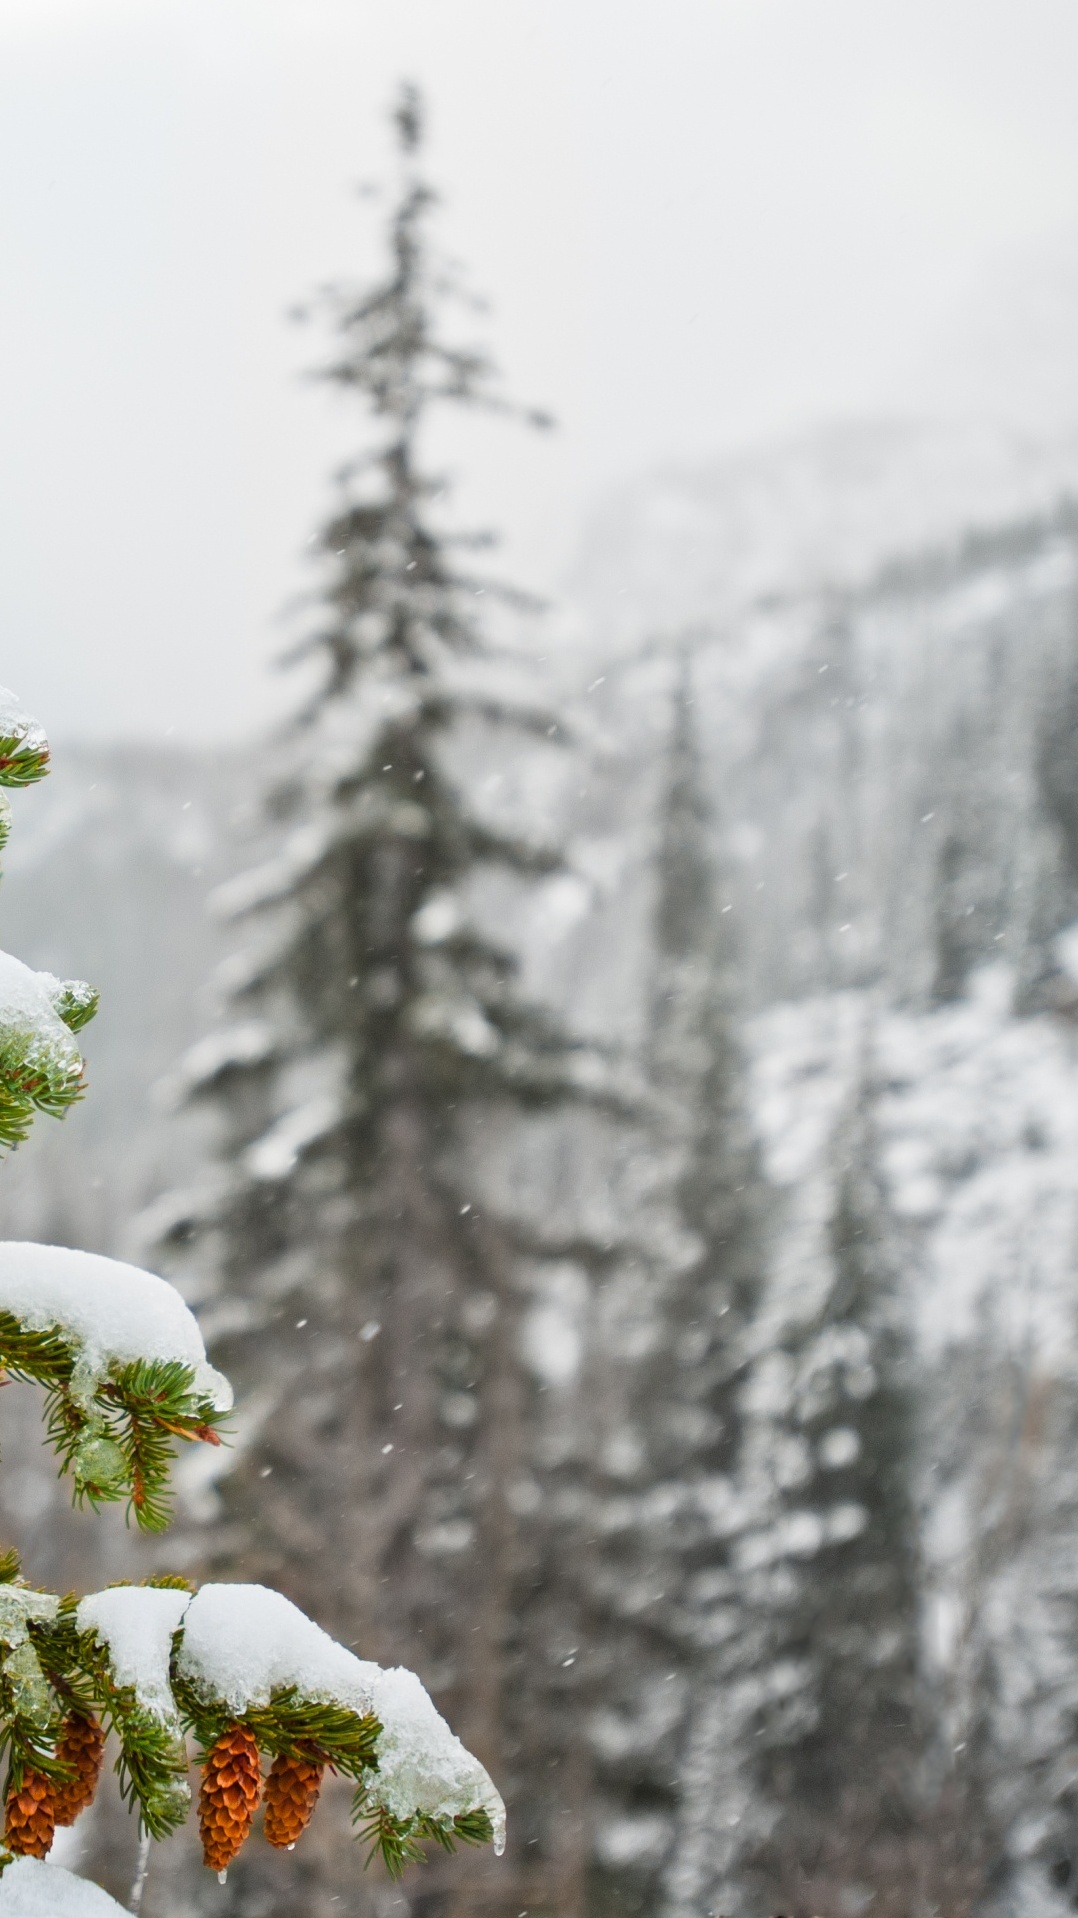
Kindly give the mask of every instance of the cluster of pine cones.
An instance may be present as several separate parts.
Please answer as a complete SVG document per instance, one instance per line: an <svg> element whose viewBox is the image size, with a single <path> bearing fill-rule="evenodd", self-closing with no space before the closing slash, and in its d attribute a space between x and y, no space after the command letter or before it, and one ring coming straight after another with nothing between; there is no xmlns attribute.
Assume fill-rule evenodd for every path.
<svg viewBox="0 0 1078 1918"><path fill-rule="evenodd" d="M5 1840L10 1852L43 1859L51 1848L56 1826L70 1826L93 1799L104 1756L104 1734L96 1718L73 1713L66 1718L56 1752L57 1760L72 1773L67 1779L57 1779L30 1768L24 1773L21 1788L9 1791L5 1809Z"/></svg>
<svg viewBox="0 0 1078 1918"><path fill-rule="evenodd" d="M270 1845L290 1849L308 1824L318 1799L325 1764L299 1755L276 1756L263 1786L258 1748L251 1733L237 1723L226 1730L206 1756L199 1799L199 1820L205 1865L222 1872L248 1837L260 1800L265 1807L264 1834ZM51 1849L56 1827L71 1825L94 1797L104 1755L104 1734L96 1718L73 1713L65 1720L56 1756L71 1775L63 1781L28 1768L18 1789L9 1791L5 1809L5 1841L10 1852L43 1859Z"/></svg>
<svg viewBox="0 0 1078 1918"><path fill-rule="evenodd" d="M263 1789L258 1748L249 1730L234 1724L221 1737L206 1757L199 1800L199 1819L205 1864L222 1872L247 1838L261 1798L265 1806L264 1835L270 1844L281 1849L293 1846L312 1816L322 1783L324 1764L292 1754L275 1757Z"/></svg>

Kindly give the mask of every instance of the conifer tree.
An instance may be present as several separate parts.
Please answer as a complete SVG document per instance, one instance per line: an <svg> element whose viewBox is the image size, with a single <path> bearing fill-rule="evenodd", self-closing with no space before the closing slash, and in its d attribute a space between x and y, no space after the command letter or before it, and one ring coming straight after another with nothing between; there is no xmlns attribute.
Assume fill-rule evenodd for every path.
<svg viewBox="0 0 1078 1918"><path fill-rule="evenodd" d="M961 1433L953 1470L936 1495L969 1508L967 1523L949 1529L954 1626L945 1675L947 1686L936 1753L935 1866L940 1885L928 1884L935 1901L960 1914L976 1909L989 1885L1000 1910L1071 1911L1078 1879L1078 1804L1073 1759L1078 1713L1073 1557L1078 1498L1075 1441L1078 1434L1078 1376L1067 1348L1039 1354L1032 1348L1003 1355L988 1333L962 1355L949 1354L951 1376L936 1387L945 1415Z"/></svg>
<svg viewBox="0 0 1078 1918"><path fill-rule="evenodd" d="M796 1293L785 1301L786 1325L761 1353L748 1394L749 1430L743 1467L745 1487L767 1516L738 1542L743 1596L758 1622L757 1703L751 1730L754 1781L769 1828L745 1847L741 1879L759 1909L836 1910L870 1890L880 1911L905 1913L915 1898L920 1866L922 1715L919 1674L916 1516L914 1506L914 1413L906 1334L900 1313L886 1209L876 1167L869 1091L864 1082L834 1137L828 1224L815 1274L804 1272Z"/></svg>
<svg viewBox="0 0 1078 1918"><path fill-rule="evenodd" d="M603 1661L596 1726L598 1776L597 1899L601 1910L654 1911L668 1901L698 1911L684 1783L706 1714L727 1691L742 1627L730 1566L746 1331L758 1302L762 1249L756 1169L745 1109L744 1067L737 1044L731 919L721 909L696 730L690 663L679 660L658 833L649 1052L653 1116L630 1163L628 1183L637 1193L638 1250L606 1286L597 1345L606 1374L597 1529L602 1545L594 1588ZM709 1772L707 1826L716 1825L716 1777Z"/></svg>
<svg viewBox="0 0 1078 1918"><path fill-rule="evenodd" d="M352 1822L395 1875L433 1840L445 1850L501 1838L502 1806L487 1774L454 1738L412 1672L382 1670L335 1643L279 1593L257 1585L194 1585L169 1573L79 1597L35 1589L22 1578L16 1552L0 1552L0 1751L7 1760L0 1865L0 1912L11 1918L105 1918L121 1909L103 1891L45 1863L58 1827L71 1826L94 1799L109 1733L115 1735L120 1790L137 1815L143 1844L132 1903L139 1904L151 1840L175 1832L190 1810L188 1736L196 1740L201 1773L198 1809L205 1864L222 1876L248 1838L263 1794L262 1758L270 1757L264 1834L271 1847L294 1846L310 1820L326 1769L352 1783ZM44 1388L47 1438L83 1507L123 1502L142 1531L161 1532L170 1519L169 1476L178 1441L219 1447L232 1402L229 1382L209 1366L196 1322L175 1289L151 1273L75 1249L8 1241L0 1245L0 1375ZM84 1092L83 1063L74 1037L97 1009L93 988L32 970L0 953L0 1110L4 1148L24 1144L37 1114L63 1117ZM32 784L48 771L48 742L10 694L0 690L0 789ZM10 814L4 796L0 841L6 839Z"/></svg>
<svg viewBox="0 0 1078 1918"><path fill-rule="evenodd" d="M215 1354L236 1380L244 1451L220 1485L222 1519L208 1547L212 1564L272 1578L348 1641L362 1633L386 1655L416 1663L493 1763L512 1582L512 1516L504 1502L522 1432L511 1225L478 1202L468 1144L518 1112L589 1094L591 1058L518 989L513 953L479 927L475 882L495 868L526 884L558 867L556 852L508 818L479 810L453 763L465 740L552 738L558 726L521 696L479 622L481 611L518 598L457 564L466 541L441 530L442 481L424 466L424 436L438 408L502 407L485 354L452 342L453 287L427 238L433 196L418 169L423 120L417 93L405 87L394 114L402 177L388 223L389 268L372 287L328 294L337 345L323 378L359 407L363 449L340 477L340 496L315 541L324 580L317 618L293 656L315 672L317 685L287 739L288 774L273 783L264 810L274 856L232 887L227 909L254 933L233 974L232 1025L196 1051L188 1067L193 1095L210 1101L223 1127L217 1184L174 1209L171 1241L216 1249Z"/></svg>

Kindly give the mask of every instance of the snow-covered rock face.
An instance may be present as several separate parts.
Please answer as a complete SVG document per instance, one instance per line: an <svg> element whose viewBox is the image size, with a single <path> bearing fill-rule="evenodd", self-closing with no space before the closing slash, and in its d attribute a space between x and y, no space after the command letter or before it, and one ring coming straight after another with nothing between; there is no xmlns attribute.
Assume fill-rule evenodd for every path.
<svg viewBox="0 0 1078 1918"><path fill-rule="evenodd" d="M141 1360L176 1360L192 1368L194 1394L207 1399L217 1411L228 1411L232 1393L227 1381L208 1364L197 1322L173 1286L159 1277L123 1263L78 1250L20 1242L0 1242L0 1310L12 1313L25 1326L34 1330L59 1329L77 1356L74 1386L85 1399L113 1366Z"/></svg>

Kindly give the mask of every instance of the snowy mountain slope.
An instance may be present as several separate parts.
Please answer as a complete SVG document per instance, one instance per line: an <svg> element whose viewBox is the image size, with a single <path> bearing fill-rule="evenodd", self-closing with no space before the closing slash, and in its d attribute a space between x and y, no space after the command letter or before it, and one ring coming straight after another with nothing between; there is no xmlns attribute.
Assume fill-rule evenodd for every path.
<svg viewBox="0 0 1078 1918"><path fill-rule="evenodd" d="M775 1266L788 1297L810 1303L804 1273L820 1255L811 1224L829 1216L816 1188L833 1176L832 1149L837 1126L863 1072L872 1091L881 1171L900 1237L923 1364L933 1368L954 1348L987 1338L1031 1367L1067 1369L1078 1359L1078 1032L1069 1016L1047 1013L1016 1019L1011 1011L1015 981L1002 962L974 973L965 998L922 1014L891 1009L872 992L843 992L774 1007L747 1026L753 1110L767 1179L783 1202Z"/></svg>
<svg viewBox="0 0 1078 1918"><path fill-rule="evenodd" d="M965 998L925 1013L895 1011L874 992L841 992L772 1008L747 1027L752 1107L773 1203L769 1304L756 1334L764 1350L788 1341L791 1327L810 1320L830 1270L827 1231L842 1170L841 1121L861 1087L869 1094L907 1321L912 1332L919 1408L917 1457L919 1595L924 1678L934 1702L936 1749L925 1752L925 1775L946 1802L966 1804L971 1843L988 1830L994 1892L975 1908L1009 1914L1066 1912L1073 1840L1073 1723L1078 1700L1074 1614L1076 1483L1074 1443L1078 1394L1078 1045L1071 1011L1013 1016L1014 979L999 961L974 973Z"/></svg>
<svg viewBox="0 0 1078 1918"><path fill-rule="evenodd" d="M580 869L607 921L621 919L619 975L632 949L650 869L656 789L679 650L690 653L723 885L742 947L744 995L752 1006L830 986L881 983L889 996L921 1002L958 989L970 965L1005 952L1015 963L1019 995L1041 989L1046 938L1075 914L1078 824L1069 755L1076 715L1076 516L1068 504L1049 504L1066 462L1004 460L998 437L978 498L1023 507L1023 518L978 523L977 449L942 432L914 444L947 468L948 487L932 489L909 461L909 435L841 435L837 494L827 464L804 447L695 486L693 512L708 555L683 566L669 541L662 481L616 520L628 586L593 548L590 685L577 699L582 725L594 743L587 773L569 807ZM570 937L571 971L601 1019L634 1024L630 998L591 982L596 947L586 918ZM795 476L813 510L803 525L788 497ZM738 547L738 516L755 520ZM873 468L862 488L857 475L861 458ZM922 548L901 543L920 529Z"/></svg>
<svg viewBox="0 0 1078 1918"><path fill-rule="evenodd" d="M1045 514L1078 488L1078 436L1072 431L1051 437L974 417L967 420L904 420L839 423L785 442L727 457L712 468L674 468L635 480L601 504L586 529L566 586L570 600L583 614L592 635L587 657L613 658L657 635L672 635L687 627L726 628L756 602L865 587L896 556L954 545L972 530Z"/></svg>
<svg viewBox="0 0 1078 1918"><path fill-rule="evenodd" d="M686 647L704 767L724 932L729 931L770 1227L767 1307L753 1336L781 1338L821 1293L836 1190L836 1139L857 1086L868 1088L892 1243L921 1365L926 1630L961 1724L958 1646L1008 1644L1024 1590L1006 1528L1025 1496L1010 1463L1016 1447L1056 1499L1063 1443L1028 1408L1061 1401L1078 1358L1072 1303L1078 1204L1078 1074L1071 928L1078 919L1078 533L1063 494L1078 483L1078 451L979 428L870 427L838 431L728 464L718 473L642 483L609 508L577 576L587 627L550 672L573 690L572 742L549 769L546 741L505 763L464 739L460 762L493 820L567 830L572 868L531 888L489 879L464 903L522 954L525 989L560 1001L579 1029L637 1048L650 1019L659 809L680 649ZM82 751L56 754L59 769L16 824L1 903L19 957L100 984L105 1010L86 1036L94 1096L62 1129L43 1126L5 1174L6 1231L123 1250L125 1222L160 1188L178 1183L201 1142L153 1100L152 1088L211 1023L204 994L221 936L202 914L203 893L234 864L233 794L253 788L257 768ZM590 1278L571 1256L580 1234L615 1244L637 1198L611 1135L581 1115L475 1140L476 1202L509 1185L560 1256L525 1273L526 1367L542 1393L540 1464L552 1472L579 1441L573 1395L586 1369ZM59 1534L52 1494L17 1441L9 1517L45 1563ZM1055 1656L1051 1630L1030 1626L1027 1668L1005 1659L1000 1697L1032 1697ZM527 1526L541 1492L523 1469L511 1488ZM1009 1502L1003 1520L982 1524L998 1462ZM622 1460L627 1482L647 1471L645 1450Z"/></svg>

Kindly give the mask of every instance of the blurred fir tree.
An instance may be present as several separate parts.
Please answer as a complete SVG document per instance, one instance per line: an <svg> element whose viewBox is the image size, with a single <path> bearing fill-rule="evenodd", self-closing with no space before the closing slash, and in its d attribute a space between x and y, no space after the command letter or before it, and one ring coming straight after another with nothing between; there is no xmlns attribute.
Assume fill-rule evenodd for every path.
<svg viewBox="0 0 1078 1918"><path fill-rule="evenodd" d="M597 1060L519 992L515 957L477 926L470 887L493 866L527 883L559 868L557 851L474 804L453 755L490 731L554 739L557 723L522 697L509 660L485 643L479 612L520 597L457 566L453 551L472 543L440 530L443 481L424 467L422 438L440 406L504 408L484 354L452 343L445 315L459 293L427 238L434 197L418 170L423 115L416 91L404 87L394 116L403 177L388 225L389 271L370 289L329 294L339 346L323 377L365 408L376 442L341 475L341 499L316 539L327 578L318 622L293 656L317 668L318 686L282 750L289 764L265 800L265 831L279 843L270 861L232 885L226 907L258 931L232 971L232 1025L197 1048L187 1071L192 1096L216 1107L225 1135L216 1188L173 1208L170 1241L217 1247L217 1292L205 1318L213 1350L237 1384L242 1439L223 1480L208 1554L213 1568L272 1581L365 1655L413 1664L489 1765L499 1767L505 1650L510 1630L519 1522L505 1500L523 1442L514 1225L477 1203L467 1155L479 1127L495 1133L512 1114L596 1095ZM290 1910L313 1910L311 1884L295 1879Z"/></svg>
<svg viewBox="0 0 1078 1918"><path fill-rule="evenodd" d="M1078 1789L1074 1761L1078 1721L1078 1668L1075 1657L1074 1541L1078 1512L1078 1374L1066 1346L1048 1356L1029 1340L1023 1349L1001 1354L990 1318L977 1341L951 1360L933 1395L961 1441L939 1495L965 1516L947 1530L951 1562L940 1582L951 1591L952 1624L934 1754L933 1861L937 1881L927 1887L936 1904L961 1914L975 1910L990 1886L994 1910L1072 1912L1078 1892Z"/></svg>
<svg viewBox="0 0 1078 1918"><path fill-rule="evenodd" d="M687 1849L686 1794L708 1717L741 1655L741 1615L730 1563L746 1334L759 1302L763 1252L758 1175L746 1106L745 1071L738 1044L733 918L721 905L698 741L690 660L678 663L657 841L649 1050L652 1114L627 1168L639 1246L602 1287L594 1396L601 1409L595 1527L600 1543L593 1579L596 1691L597 1823L592 1901L600 1913L661 1910L674 1880L695 1913L698 1857ZM706 1827L717 1823L716 1776L708 1769Z"/></svg>
<svg viewBox="0 0 1078 1918"><path fill-rule="evenodd" d="M833 1138L828 1221L815 1271L808 1267L787 1303L786 1327L763 1348L748 1396L752 1425L743 1468L746 1494L771 1514L739 1542L743 1597L758 1625L755 1708L747 1726L762 1834L746 1832L741 1884L757 1890L752 1909L840 1910L871 1894L874 1909L897 1916L915 1904L923 1868L925 1718L919 1647L918 1532L914 1501L915 1411L909 1353L885 1200L878 1175L867 1072L863 1066L861 1084Z"/></svg>

